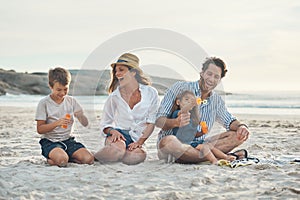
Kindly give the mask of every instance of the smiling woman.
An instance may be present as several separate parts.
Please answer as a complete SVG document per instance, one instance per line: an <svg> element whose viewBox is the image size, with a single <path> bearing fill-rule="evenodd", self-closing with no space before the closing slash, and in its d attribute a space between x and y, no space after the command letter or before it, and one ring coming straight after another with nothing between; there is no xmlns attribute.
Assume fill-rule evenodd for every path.
<svg viewBox="0 0 300 200"><path fill-rule="evenodd" d="M143 72L139 66L139 61L138 57L134 55L129 53L125 53L118 59L116 63L112 63L111 66L112 67L111 82L109 88L109 93L113 92L117 87L120 83L120 80L123 80L126 72L130 71L131 72L135 72L134 76L137 82L146 85L150 85L150 81L148 77L145 76Z"/></svg>
<svg viewBox="0 0 300 200"><path fill-rule="evenodd" d="M111 64L112 69L111 82L109 88L110 94L105 103L100 128L102 132L106 135L105 147L103 148L95 154L95 158L101 162L112 162L121 161L126 164L137 164L143 162L146 158L146 153L142 148L144 143L153 132L157 109L158 109L159 99L157 90L150 86L150 81L139 67L139 60L137 56L129 53L125 53L118 59L116 63Z"/></svg>

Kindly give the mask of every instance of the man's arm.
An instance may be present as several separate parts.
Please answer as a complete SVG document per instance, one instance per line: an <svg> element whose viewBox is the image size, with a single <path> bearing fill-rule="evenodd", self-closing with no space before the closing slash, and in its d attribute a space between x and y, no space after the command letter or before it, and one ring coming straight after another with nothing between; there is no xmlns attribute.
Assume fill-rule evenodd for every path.
<svg viewBox="0 0 300 200"><path fill-rule="evenodd" d="M182 113L176 118L175 119L171 119L166 117L159 117L156 121L156 126L162 129L163 130L167 130L188 125L190 122L190 113L188 112L186 113Z"/></svg>
<svg viewBox="0 0 300 200"><path fill-rule="evenodd" d="M196 100L192 103L190 103L181 108L176 118L168 118L164 116L160 117L156 120L156 126L160 128L165 131L166 130L173 129L173 128L185 126L189 124L190 122L190 112L189 112L193 107L197 105Z"/></svg>
<svg viewBox="0 0 300 200"><path fill-rule="evenodd" d="M250 133L248 129L248 126L246 124L239 122L241 121L236 120L234 121L230 124L230 130L236 131L237 132L237 136L239 140L241 140L246 141L248 138Z"/></svg>
<svg viewBox="0 0 300 200"><path fill-rule="evenodd" d="M168 130L179 126L178 123L177 118L173 119L170 119L166 117L161 116L163 117L159 117L156 121L156 126L162 129L163 130Z"/></svg>

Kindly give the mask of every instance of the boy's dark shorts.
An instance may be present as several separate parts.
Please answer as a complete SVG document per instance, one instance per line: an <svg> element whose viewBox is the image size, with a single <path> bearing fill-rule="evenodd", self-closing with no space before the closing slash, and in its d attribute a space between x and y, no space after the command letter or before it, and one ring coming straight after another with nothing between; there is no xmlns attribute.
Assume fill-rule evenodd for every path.
<svg viewBox="0 0 300 200"><path fill-rule="evenodd" d="M42 155L48 159L49 159L49 154L53 149L58 147L59 148L63 149L68 155L70 160L74 152L81 148L85 148L85 146L75 140L74 137L70 137L69 139L62 141L57 142L53 142L45 138L41 139L39 142L41 146L42 151Z"/></svg>

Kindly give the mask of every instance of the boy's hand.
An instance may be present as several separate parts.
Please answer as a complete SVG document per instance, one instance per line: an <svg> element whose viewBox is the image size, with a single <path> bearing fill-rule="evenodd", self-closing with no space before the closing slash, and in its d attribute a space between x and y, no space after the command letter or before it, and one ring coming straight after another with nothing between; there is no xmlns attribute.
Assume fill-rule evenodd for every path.
<svg viewBox="0 0 300 200"><path fill-rule="evenodd" d="M58 120L58 126L61 126L63 128L67 128L70 123L71 123L71 119L68 117L64 117Z"/></svg>

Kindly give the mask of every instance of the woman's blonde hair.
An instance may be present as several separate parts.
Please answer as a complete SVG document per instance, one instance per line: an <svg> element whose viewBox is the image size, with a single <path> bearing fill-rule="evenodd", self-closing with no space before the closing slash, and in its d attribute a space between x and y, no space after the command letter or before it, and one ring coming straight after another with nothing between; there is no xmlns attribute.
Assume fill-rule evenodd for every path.
<svg viewBox="0 0 300 200"><path fill-rule="evenodd" d="M146 76L140 68L134 68L130 66L126 65L123 66L126 66L129 70L131 72L136 72L136 73L135 77L138 83L146 85L151 85L151 81L149 77ZM108 89L108 93L112 93L119 85L119 81L115 74L116 74L116 66L115 64L111 72L111 81Z"/></svg>

